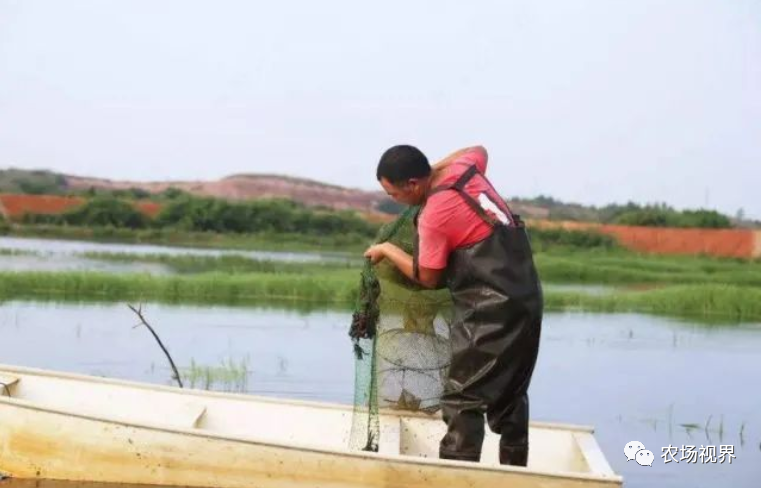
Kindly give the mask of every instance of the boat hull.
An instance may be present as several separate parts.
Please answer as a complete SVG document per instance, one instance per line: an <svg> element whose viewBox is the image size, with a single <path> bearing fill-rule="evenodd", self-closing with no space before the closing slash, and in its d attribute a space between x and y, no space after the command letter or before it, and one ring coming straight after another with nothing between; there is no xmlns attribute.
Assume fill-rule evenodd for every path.
<svg viewBox="0 0 761 488"><path fill-rule="evenodd" d="M564 488L621 486L621 479L616 476L563 475L536 472L523 468L502 467L393 454L381 454L295 446L235 437L202 429L196 418L187 428L111 419L48 408L34 401L0 395L0 471L14 477L28 478L175 486L231 488L301 488L374 488L447 486L452 488L483 487ZM405 417L391 417L385 421L404 423ZM294 418L293 422L309 422L309 418Z"/></svg>

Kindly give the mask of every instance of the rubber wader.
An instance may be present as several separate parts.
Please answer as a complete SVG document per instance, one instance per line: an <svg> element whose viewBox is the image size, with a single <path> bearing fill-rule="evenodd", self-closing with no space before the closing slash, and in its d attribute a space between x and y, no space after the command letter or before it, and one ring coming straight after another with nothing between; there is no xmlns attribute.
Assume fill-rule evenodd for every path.
<svg viewBox="0 0 761 488"><path fill-rule="evenodd" d="M524 224L518 216L513 216L514 222L504 224L486 213L476 200L464 190L466 184L478 171L474 165L453 184L435 188L432 192L456 190L479 216L492 226L493 230L490 236L473 245L455 250L450 254L446 272L446 285L452 295L455 311L451 332L452 359L441 403L443 418L447 425L447 432L440 444L440 458L479 462L485 433L484 413L491 431L501 435L499 459L502 464L526 466L528 457L528 434L529 402L527 392L537 358L543 310L543 295ZM414 267L417 276L417 244L414 253Z"/></svg>

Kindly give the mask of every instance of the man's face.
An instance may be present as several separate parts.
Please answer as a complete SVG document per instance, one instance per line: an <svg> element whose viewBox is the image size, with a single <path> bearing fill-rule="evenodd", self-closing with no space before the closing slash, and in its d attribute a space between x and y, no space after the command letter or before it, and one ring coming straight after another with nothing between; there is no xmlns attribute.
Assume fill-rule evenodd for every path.
<svg viewBox="0 0 761 488"><path fill-rule="evenodd" d="M390 182L384 177L380 181L381 185L389 196L395 201L407 205L418 205L422 203L424 194L424 189L419 179L412 179L399 183L395 185Z"/></svg>

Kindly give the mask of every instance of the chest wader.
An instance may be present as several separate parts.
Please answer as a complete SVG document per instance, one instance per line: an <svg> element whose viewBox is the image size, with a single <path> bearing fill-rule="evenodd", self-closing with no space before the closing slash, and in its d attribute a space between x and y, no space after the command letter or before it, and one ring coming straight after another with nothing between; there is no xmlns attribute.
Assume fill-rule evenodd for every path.
<svg viewBox="0 0 761 488"><path fill-rule="evenodd" d="M478 171L473 165L455 184L435 188L432 192L456 190L482 219L492 226L492 235L477 243L451 252L447 267L447 284L454 303L454 318L451 329L452 358L441 402L443 418L447 425L447 432L440 444L440 458L479 462L485 433L484 413L491 431L500 434L500 463L521 466L527 465L529 404L527 392L537 357L542 319L543 297L524 224L516 215L514 225L506 225L491 217L463 188ZM414 247L414 269L417 276L417 246Z"/></svg>

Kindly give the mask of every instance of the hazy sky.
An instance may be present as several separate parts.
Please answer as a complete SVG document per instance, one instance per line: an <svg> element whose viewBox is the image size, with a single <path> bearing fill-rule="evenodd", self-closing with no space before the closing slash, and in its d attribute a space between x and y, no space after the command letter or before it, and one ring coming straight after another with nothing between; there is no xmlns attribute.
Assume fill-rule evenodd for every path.
<svg viewBox="0 0 761 488"><path fill-rule="evenodd" d="M761 0L439 1L200 1L178 0L69 1L0 0L0 167L45 168L73 174L140 180L215 178L239 172L264 172L303 176L352 187L376 189L374 170L381 151L396 143L415 143L433 160L458 147L481 143L491 151L489 174L504 197L544 195L591 204L664 201L680 208L708 205L733 215L741 207L748 216L761 217Z"/></svg>

